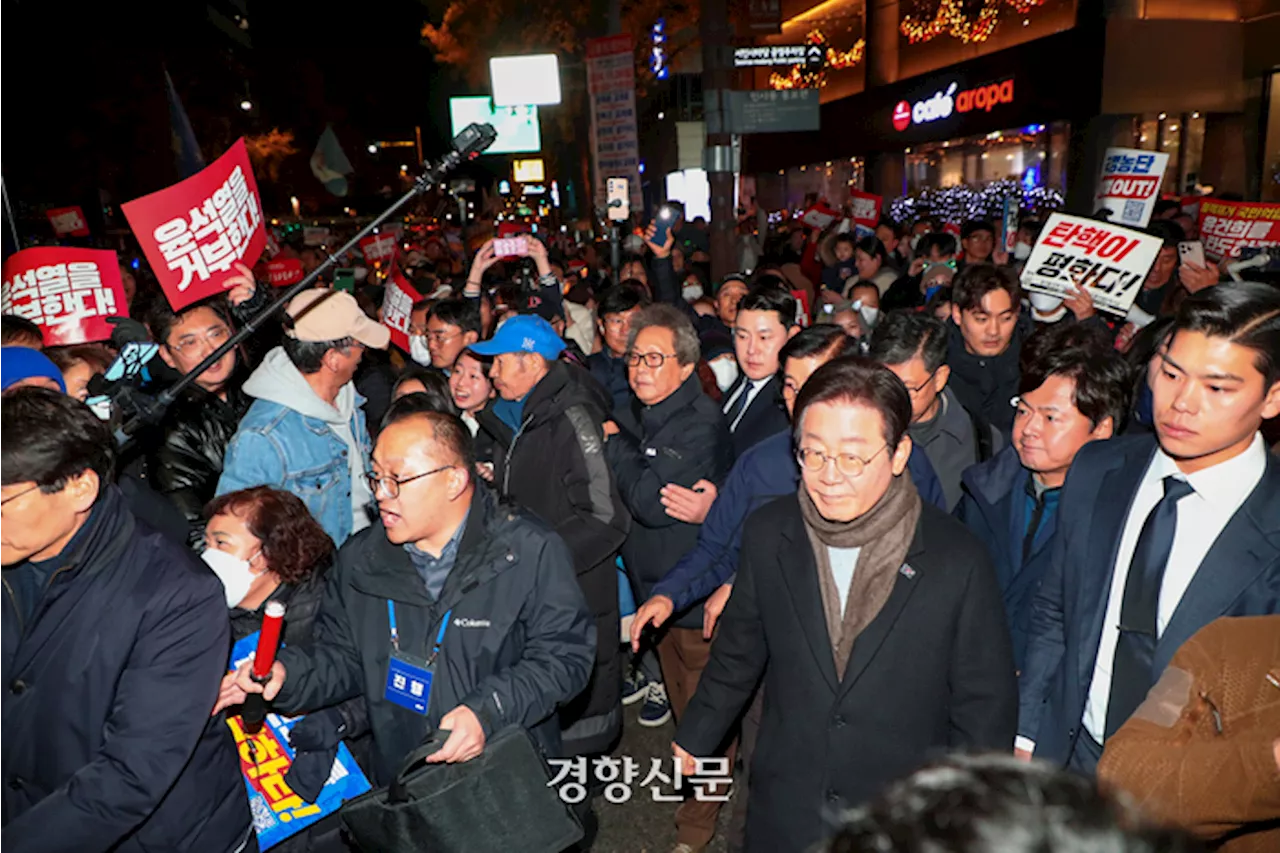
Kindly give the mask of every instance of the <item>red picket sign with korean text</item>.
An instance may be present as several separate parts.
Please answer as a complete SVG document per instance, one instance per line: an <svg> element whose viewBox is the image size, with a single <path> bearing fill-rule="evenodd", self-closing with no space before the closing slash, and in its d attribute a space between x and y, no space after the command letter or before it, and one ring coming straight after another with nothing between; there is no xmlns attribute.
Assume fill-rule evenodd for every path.
<svg viewBox="0 0 1280 853"><path fill-rule="evenodd" d="M391 342L405 352L410 352L409 329L413 304L423 298L422 296L394 265L391 265L391 274L386 282L382 312L382 322L391 331Z"/></svg>
<svg viewBox="0 0 1280 853"><path fill-rule="evenodd" d="M1226 257L1233 258L1238 257L1242 248L1280 245L1280 204L1272 203L1231 202L1211 198L1200 199L1198 223L1202 243L1207 256L1216 260Z"/></svg>
<svg viewBox="0 0 1280 853"><path fill-rule="evenodd" d="M46 214L57 236L67 236L86 237L91 235L82 210L78 205L47 210Z"/></svg>
<svg viewBox="0 0 1280 853"><path fill-rule="evenodd" d="M294 258L280 258L267 263L266 267L268 283L274 287L286 287L301 281L305 275L301 260Z"/></svg>
<svg viewBox="0 0 1280 853"><path fill-rule="evenodd" d="M180 310L193 303L224 291L224 281L234 274L233 265L238 261L252 267L265 248L266 234L259 195L243 138L239 140L223 155L199 173L175 185L124 204L122 208L173 310Z"/></svg>
<svg viewBox="0 0 1280 853"><path fill-rule="evenodd" d="M0 313L11 314L30 320L40 326L45 346L62 346L109 340L113 327L106 318L112 316L127 316L128 311L116 253L111 251L64 247L39 247L19 251L4 261L0 291Z"/></svg>
<svg viewBox="0 0 1280 853"><path fill-rule="evenodd" d="M879 222L883 199L878 195L854 190L850 192L851 217L856 225L865 227L873 232Z"/></svg>
<svg viewBox="0 0 1280 853"><path fill-rule="evenodd" d="M802 222L807 226L820 230L826 229L833 222L841 216L839 212L832 209L823 202L819 202L804 212Z"/></svg>
<svg viewBox="0 0 1280 853"><path fill-rule="evenodd" d="M393 232L367 236L360 241L359 246L366 262L371 265L389 263L395 258L397 249L397 240Z"/></svg>

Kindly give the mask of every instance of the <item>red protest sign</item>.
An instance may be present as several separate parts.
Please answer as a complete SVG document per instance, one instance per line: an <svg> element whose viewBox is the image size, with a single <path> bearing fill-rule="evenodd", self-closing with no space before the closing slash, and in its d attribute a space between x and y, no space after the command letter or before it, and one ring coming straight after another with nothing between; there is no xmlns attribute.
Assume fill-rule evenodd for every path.
<svg viewBox="0 0 1280 853"><path fill-rule="evenodd" d="M824 229L841 216L839 212L831 209L824 202L820 202L803 213L802 222L808 226L820 230Z"/></svg>
<svg viewBox="0 0 1280 853"><path fill-rule="evenodd" d="M405 352L410 352L408 335L413 304L422 299L422 295L409 282L393 264L386 283L382 311L382 321L391 331L391 342Z"/></svg>
<svg viewBox="0 0 1280 853"><path fill-rule="evenodd" d="M1201 199L1198 219L1199 229L1205 252L1210 258L1237 257L1242 248L1280 245L1280 204L1269 203L1227 202L1209 198Z"/></svg>
<svg viewBox="0 0 1280 853"><path fill-rule="evenodd" d="M372 264L388 263L395 258L397 247L397 237L392 233L371 235L362 239L359 244L360 249L367 263Z"/></svg>
<svg viewBox="0 0 1280 853"><path fill-rule="evenodd" d="M78 206L65 207L47 210L46 214L57 236L70 236L85 237L90 236L90 231L85 220L82 209Z"/></svg>
<svg viewBox="0 0 1280 853"><path fill-rule="evenodd" d="M855 190L850 192L850 200L852 216L854 223L874 231L879 221L883 201L881 196Z"/></svg>
<svg viewBox="0 0 1280 853"><path fill-rule="evenodd" d="M223 282L233 274L233 264L240 261L252 267L262 252L266 241L260 199L243 138L216 161L197 174L173 186L124 204L122 208L171 306L178 311L192 303L224 291Z"/></svg>
<svg viewBox="0 0 1280 853"><path fill-rule="evenodd" d="M286 287L301 281L305 274L301 261L296 258L281 258L269 262L266 266L267 279L270 285L276 287Z"/></svg>
<svg viewBox="0 0 1280 853"><path fill-rule="evenodd" d="M105 318L128 313L116 252L64 247L41 247L22 250L10 256L3 264L3 283L0 287L0 313L17 315L40 325L45 346L59 346L109 340L113 327Z"/></svg>

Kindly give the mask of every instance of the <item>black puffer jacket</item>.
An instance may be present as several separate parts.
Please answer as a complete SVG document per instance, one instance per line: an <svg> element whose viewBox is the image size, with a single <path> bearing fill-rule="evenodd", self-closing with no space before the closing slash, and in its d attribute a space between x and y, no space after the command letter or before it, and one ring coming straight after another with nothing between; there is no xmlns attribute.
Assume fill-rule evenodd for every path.
<svg viewBox="0 0 1280 853"><path fill-rule="evenodd" d="M195 386L189 387L169 409L160 425L147 458L148 477L152 487L177 507L189 523L188 544L198 548L204 533L203 508L215 495L227 446L252 400L242 393L238 381L233 381L226 401Z"/></svg>
<svg viewBox="0 0 1280 853"><path fill-rule="evenodd" d="M445 714L462 704L474 710L488 735L509 724L526 727L550 757L561 753L555 708L580 692L586 683L594 652L595 632L580 591L572 579L570 557L562 541L537 522L500 506L487 490L477 488L455 560L438 600L432 601L403 546L390 543L380 522L348 539L329 578L310 646L283 648L278 655L288 674L274 705L285 713L303 712L364 696L376 748L372 776L377 784L388 784L406 756L431 733ZM406 653L425 658L444 616L451 611L434 676L427 716L419 715L384 698L391 649L388 601L394 602L400 647Z"/></svg>
<svg viewBox="0 0 1280 853"><path fill-rule="evenodd" d="M218 853L242 850L251 833L250 812L236 748L223 715L210 716L228 661L230 635L223 591L218 579L195 557L133 517L117 489L108 485L82 529L50 575L30 619L23 616L21 565L4 569L3 660L3 848L7 851L184 851Z"/></svg>
<svg viewBox="0 0 1280 853"><path fill-rule="evenodd" d="M494 481L501 495L541 518L563 538L573 555L577 578L596 623L599 638L595 668L588 689L561 713L566 755L606 752L621 730L621 686L620 623L615 559L631 525L604 454L603 424L611 407L611 399L585 369L553 361L547 374L531 392L524 407L521 428L513 435L488 408L480 416L481 425L497 439Z"/></svg>
<svg viewBox="0 0 1280 853"><path fill-rule="evenodd" d="M667 514L661 502L661 489L671 482L689 488L703 478L720 486L733 461L731 438L720 408L703 393L696 375L691 375L674 393L656 405L638 408L639 436L624 432L609 438L605 450L623 500L634 521L621 553L628 573L638 584L638 600L648 600L652 589L685 554L696 546L700 526L681 522ZM702 607L700 603L677 615L674 625L686 628L702 628Z"/></svg>

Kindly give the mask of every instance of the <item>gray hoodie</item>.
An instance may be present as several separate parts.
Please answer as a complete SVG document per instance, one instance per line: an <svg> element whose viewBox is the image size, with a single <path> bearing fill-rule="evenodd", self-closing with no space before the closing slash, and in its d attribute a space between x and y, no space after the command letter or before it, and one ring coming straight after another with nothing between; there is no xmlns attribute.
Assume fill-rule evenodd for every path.
<svg viewBox="0 0 1280 853"><path fill-rule="evenodd" d="M354 422L356 408L364 402L350 382L341 388L333 406L319 398L281 347L277 346L270 351L244 384L243 389L247 395L284 406L302 415L324 421L348 447L348 458L350 462L353 534L369 526L368 509L374 499L364 475L365 454L355 435Z"/></svg>

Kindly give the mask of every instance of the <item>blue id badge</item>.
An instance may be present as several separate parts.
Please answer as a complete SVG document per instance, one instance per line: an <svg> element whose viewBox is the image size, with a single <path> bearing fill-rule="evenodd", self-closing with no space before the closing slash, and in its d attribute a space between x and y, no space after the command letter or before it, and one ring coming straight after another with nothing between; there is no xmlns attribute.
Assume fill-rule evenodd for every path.
<svg viewBox="0 0 1280 853"><path fill-rule="evenodd" d="M385 699L423 716L427 714L433 676L433 667L399 653L394 653L390 656L385 692Z"/></svg>

